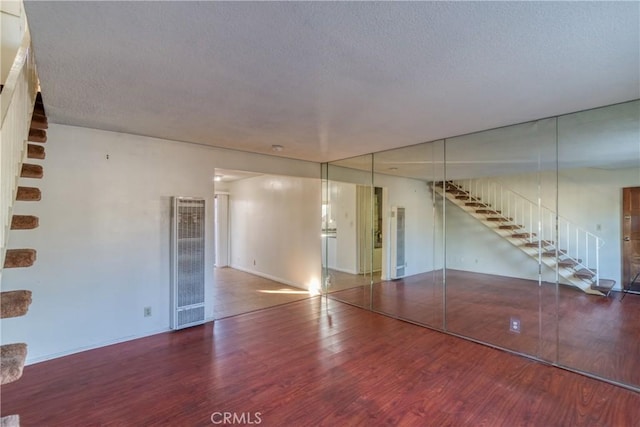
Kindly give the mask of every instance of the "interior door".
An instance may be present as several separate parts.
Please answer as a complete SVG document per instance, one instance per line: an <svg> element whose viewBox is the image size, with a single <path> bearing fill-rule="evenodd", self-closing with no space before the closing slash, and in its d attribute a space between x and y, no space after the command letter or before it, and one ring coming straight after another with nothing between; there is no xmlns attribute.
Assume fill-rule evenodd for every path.
<svg viewBox="0 0 640 427"><path fill-rule="evenodd" d="M623 249L623 287L628 287L631 281L640 270L640 187L629 187L623 189ZM640 286L640 283L635 284Z"/></svg>

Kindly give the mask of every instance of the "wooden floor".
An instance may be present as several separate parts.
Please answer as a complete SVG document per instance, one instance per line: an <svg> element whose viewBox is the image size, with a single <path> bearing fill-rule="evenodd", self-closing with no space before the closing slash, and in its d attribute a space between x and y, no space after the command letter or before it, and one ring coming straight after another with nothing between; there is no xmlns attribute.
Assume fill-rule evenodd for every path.
<svg viewBox="0 0 640 427"><path fill-rule="evenodd" d="M316 297L176 332L161 334L28 366L21 381L2 387L2 415L20 414L23 426L208 426L228 412L265 426L367 426L390 425L413 426L635 426L640 421L640 394L612 385L491 348L325 298Z"/></svg>
<svg viewBox="0 0 640 427"><path fill-rule="evenodd" d="M402 280L388 281L332 293L329 297L397 317L529 355L567 367L640 388L640 296L630 294L621 302L621 294L615 292L608 298L589 295L568 286L559 286L556 299L556 286L527 280L453 270L449 269L446 273L446 311L443 298L442 271L412 276ZM521 329L519 333L511 332L509 327L512 317L520 321Z"/></svg>
<svg viewBox="0 0 640 427"><path fill-rule="evenodd" d="M303 289L297 288L232 268L215 268L214 273L213 300L214 319L219 319L245 313L311 297L309 292Z"/></svg>

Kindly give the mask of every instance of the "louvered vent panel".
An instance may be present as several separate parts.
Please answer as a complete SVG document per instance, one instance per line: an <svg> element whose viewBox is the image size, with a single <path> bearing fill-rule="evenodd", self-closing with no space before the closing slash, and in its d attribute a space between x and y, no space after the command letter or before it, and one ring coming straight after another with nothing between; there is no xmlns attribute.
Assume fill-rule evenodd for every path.
<svg viewBox="0 0 640 427"><path fill-rule="evenodd" d="M173 197L172 224L172 279L171 326L173 330L204 323L204 279L205 257L205 203L203 199L184 197Z"/></svg>

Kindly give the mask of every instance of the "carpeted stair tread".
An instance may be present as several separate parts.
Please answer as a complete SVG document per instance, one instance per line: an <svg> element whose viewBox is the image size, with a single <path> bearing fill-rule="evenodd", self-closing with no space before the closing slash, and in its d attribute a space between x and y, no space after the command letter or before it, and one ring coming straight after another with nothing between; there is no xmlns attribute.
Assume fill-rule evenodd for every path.
<svg viewBox="0 0 640 427"><path fill-rule="evenodd" d="M524 246L530 248L536 248L540 246L544 248L545 247L553 245L553 243L552 241L544 240L541 243L540 241L530 242L526 243Z"/></svg>
<svg viewBox="0 0 640 427"><path fill-rule="evenodd" d="M558 266L566 268L573 268L580 264L583 261L580 259L576 260L570 259L572 258L568 258L566 259L562 259L557 262Z"/></svg>
<svg viewBox="0 0 640 427"><path fill-rule="evenodd" d="M39 218L35 216L31 215L13 215L11 223L11 230L28 230L37 228L39 225Z"/></svg>
<svg viewBox="0 0 640 427"><path fill-rule="evenodd" d="M468 200L470 201L475 200L472 197L467 194L458 194L460 195L456 195L455 198L457 200Z"/></svg>
<svg viewBox="0 0 640 427"><path fill-rule="evenodd" d="M574 273L574 276L583 279L591 279L596 276L596 271L585 268L579 270Z"/></svg>
<svg viewBox="0 0 640 427"><path fill-rule="evenodd" d="M0 318L9 318L22 316L26 314L32 301L32 292L28 290L18 290L14 291L0 292Z"/></svg>
<svg viewBox="0 0 640 427"><path fill-rule="evenodd" d="M47 139L46 131L41 129L33 129L33 128L29 130L29 132L28 141L33 142L42 143L46 143Z"/></svg>
<svg viewBox="0 0 640 427"><path fill-rule="evenodd" d="M28 144L27 151L27 158L34 159L41 159L39 160L45 159L46 155L44 146L32 144Z"/></svg>
<svg viewBox="0 0 640 427"><path fill-rule="evenodd" d="M43 166L34 164L23 163L20 176L24 178L32 178L39 179L43 177Z"/></svg>
<svg viewBox="0 0 640 427"><path fill-rule="evenodd" d="M20 427L20 420L19 415L10 415L0 418L0 427Z"/></svg>
<svg viewBox="0 0 640 427"><path fill-rule="evenodd" d="M45 116L37 114L33 114L30 126L30 129L40 130L44 130L48 129L48 120Z"/></svg>
<svg viewBox="0 0 640 427"><path fill-rule="evenodd" d="M478 214L494 215L498 215L502 212L500 211L488 209L479 209L475 211Z"/></svg>
<svg viewBox="0 0 640 427"><path fill-rule="evenodd" d="M32 249L7 249L5 257L4 268L23 268L32 266L36 260L36 250Z"/></svg>
<svg viewBox="0 0 640 427"><path fill-rule="evenodd" d="M504 230L514 230L523 228L521 225L511 224L507 225L501 225L497 228Z"/></svg>
<svg viewBox="0 0 640 427"><path fill-rule="evenodd" d="M516 233L511 235L512 238L519 238L526 239L531 238L536 236L536 234L534 233Z"/></svg>
<svg viewBox="0 0 640 427"><path fill-rule="evenodd" d="M18 343L16 344L8 344L0 346L0 366L1 384L4 385L18 380L22 374L27 353L27 345L24 343Z"/></svg>
<svg viewBox="0 0 640 427"><path fill-rule="evenodd" d="M19 201L41 201L41 192L39 188L35 187L27 187L19 186L17 191L16 200Z"/></svg>
<svg viewBox="0 0 640 427"><path fill-rule="evenodd" d="M483 207L487 206L483 203L479 202L467 202L466 201L465 206L470 207Z"/></svg>
<svg viewBox="0 0 640 427"><path fill-rule="evenodd" d="M511 221L511 219L502 217L489 217L485 219L486 221L495 222L506 222Z"/></svg>
<svg viewBox="0 0 640 427"><path fill-rule="evenodd" d="M555 257L556 255L556 250L550 250L542 253L542 256L545 257ZM566 255L567 251L562 249L557 251L557 255L559 256Z"/></svg>
<svg viewBox="0 0 640 427"><path fill-rule="evenodd" d="M616 282L614 280L606 279L600 279L598 284L595 283L591 285L591 289L596 290L597 290L606 294L608 294L612 289L615 285Z"/></svg>

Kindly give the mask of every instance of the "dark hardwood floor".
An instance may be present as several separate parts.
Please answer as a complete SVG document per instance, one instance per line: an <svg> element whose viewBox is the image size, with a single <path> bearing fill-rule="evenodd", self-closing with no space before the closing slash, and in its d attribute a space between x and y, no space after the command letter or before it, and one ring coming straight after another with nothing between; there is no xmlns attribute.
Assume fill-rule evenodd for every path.
<svg viewBox="0 0 640 427"><path fill-rule="evenodd" d="M359 306L373 309L383 313L468 337L504 348L527 354L574 369L640 388L640 296L630 294L621 302L621 293L614 293L608 298L590 295L568 286L559 286L556 299L556 286L546 283L540 286L534 281L448 269L446 273L446 310L443 298L442 271L436 271L393 281L385 281L373 285L372 290L367 286L332 293L330 297ZM520 321L520 332L512 332L509 328L512 317Z"/></svg>
<svg viewBox="0 0 640 427"><path fill-rule="evenodd" d="M367 426L388 425L417 426L635 426L640 419L640 394L635 392L491 348L325 298L316 297L217 321L177 332L166 333L27 366L22 380L2 387L2 415L20 413L23 426L210 426L228 412L265 426Z"/></svg>

